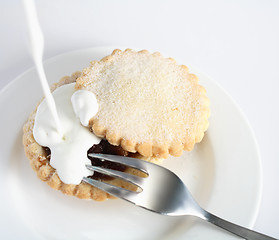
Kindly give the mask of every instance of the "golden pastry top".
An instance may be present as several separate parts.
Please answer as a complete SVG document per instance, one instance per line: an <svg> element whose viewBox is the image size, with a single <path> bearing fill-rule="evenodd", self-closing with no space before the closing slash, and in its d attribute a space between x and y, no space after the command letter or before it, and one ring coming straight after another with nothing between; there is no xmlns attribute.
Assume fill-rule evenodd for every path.
<svg viewBox="0 0 279 240"><path fill-rule="evenodd" d="M89 67L83 70L81 75L77 80L76 89L85 89L94 92L97 98L99 106L99 110L96 116L91 121L92 129L97 136L105 137L111 144L120 145L126 150L132 152L138 152L144 156L154 156L167 157L169 153L176 156L181 155L183 149L187 150L191 150L196 142L200 142L208 126L209 108L209 102L204 88L198 84L198 77L190 73L185 65L177 65L175 61L171 58L165 58L159 53L152 54L145 50L138 52L128 49L124 51L116 50L110 55L104 58L100 61L93 61Z"/></svg>

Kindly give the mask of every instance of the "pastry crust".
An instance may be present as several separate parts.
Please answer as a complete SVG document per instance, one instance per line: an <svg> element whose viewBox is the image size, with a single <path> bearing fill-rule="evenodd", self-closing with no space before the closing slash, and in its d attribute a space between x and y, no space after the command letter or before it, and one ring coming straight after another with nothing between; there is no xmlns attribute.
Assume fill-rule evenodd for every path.
<svg viewBox="0 0 279 240"><path fill-rule="evenodd" d="M165 58L159 53L149 53L146 49L138 52L130 49L123 51L116 49L113 53L99 61L93 61L90 66L82 71L81 75L77 80L76 89L83 89L91 91L96 95L99 106L99 112L91 119L90 123L93 131L97 136L105 138L113 145L121 145L122 148L130 152L137 152L146 157L153 156L163 158L167 158L169 154L176 156L180 156L184 150L191 151L196 143L201 141L209 124L208 119L210 114L209 101L204 88L198 84L198 77L190 73L187 67L183 65L177 65L174 59L170 58Z"/></svg>
<svg viewBox="0 0 279 240"><path fill-rule="evenodd" d="M103 201L109 198L114 198L114 197L103 191L88 184L83 182L78 185L68 184L63 183L60 179L56 171L50 164L50 157L49 152L35 141L33 134L34 121L36 113L37 107L30 115L28 120L23 128L23 143L26 155L30 161L31 168L37 173L37 176L43 181L47 182L48 185L54 189L59 190L63 193L69 195L75 196L82 199L92 199L98 201ZM52 91L58 87L62 85L74 82L80 76L81 72L75 72L72 76L68 76L64 77L57 83L52 86ZM136 187L133 185L121 180L117 179L113 179L111 180L102 180L105 182L131 190L135 191ZM137 175L143 175L140 172L130 168L128 168L124 171L130 173ZM133 157L141 158L150 161L157 162L161 159L150 158L146 158L142 156L136 155Z"/></svg>

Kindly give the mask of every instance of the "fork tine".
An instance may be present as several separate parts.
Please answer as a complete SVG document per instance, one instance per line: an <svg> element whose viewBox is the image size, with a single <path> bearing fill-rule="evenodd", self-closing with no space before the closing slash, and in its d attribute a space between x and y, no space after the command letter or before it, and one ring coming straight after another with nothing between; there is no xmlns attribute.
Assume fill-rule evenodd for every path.
<svg viewBox="0 0 279 240"><path fill-rule="evenodd" d="M148 173L148 169L147 162L144 161L136 158L125 157L121 156L105 154L101 154L91 153L87 155L94 158L102 159L118 163L123 164L128 166L139 170L149 175Z"/></svg>
<svg viewBox="0 0 279 240"><path fill-rule="evenodd" d="M132 201L133 197L137 196L138 192L136 192L126 189L120 187L107 183L96 180L89 178L85 177L84 176L83 181L100 189L116 197L121 198L128 201Z"/></svg>
<svg viewBox="0 0 279 240"><path fill-rule="evenodd" d="M140 177L134 175L119 171L111 169L104 168L90 165L86 165L87 169L91 170L92 171L100 172L100 173L108 175L114 177L122 179L131 183L141 188L142 189L144 181L144 178Z"/></svg>

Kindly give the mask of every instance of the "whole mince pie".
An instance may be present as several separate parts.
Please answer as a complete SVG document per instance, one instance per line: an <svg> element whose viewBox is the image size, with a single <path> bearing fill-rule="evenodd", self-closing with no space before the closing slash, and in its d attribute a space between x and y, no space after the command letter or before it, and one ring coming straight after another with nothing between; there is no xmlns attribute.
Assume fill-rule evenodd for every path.
<svg viewBox="0 0 279 240"><path fill-rule="evenodd" d="M170 155L180 156L184 150L188 151L192 150L195 144L201 141L209 124L208 119L210 114L209 101L205 90L198 82L197 76L189 72L186 66L177 64L173 58L165 58L159 53L150 53L145 50L139 52L129 49L123 51L116 49L112 54L98 61L92 61L90 66L79 72L63 78L52 87L53 94L63 102L64 95L59 92L63 87L69 87L71 94L79 93L88 95L94 95L99 108L86 120L89 125L84 125L84 120L80 119L78 123L84 126L80 129L89 133L95 138L87 146L79 160L84 161L88 164L109 168L137 175L142 174L134 169L128 168L123 165L88 157L88 153L101 153L127 156L141 159L152 162L159 163ZM61 176L59 168L65 166L69 174L76 169L67 165L60 165L58 158L54 164L53 158L59 156L59 152L65 144L61 143L55 151L49 146L35 140L37 135L36 130L41 109L41 102L30 116L23 129L23 142L26 155L29 159L31 166L36 172L39 178L55 189L60 190L63 194L72 195L84 199L90 199L101 201L114 197L84 182L73 181L73 183L62 180L72 174ZM135 191L135 186L119 179L113 178L96 172L88 174L85 169L81 169L86 176ZM74 111L78 112L81 108L85 113L90 106L90 101L84 104L85 95L73 104ZM72 131L73 138L78 144L79 140L78 133ZM46 134L42 137L49 138L53 136ZM78 164L79 158L77 160L74 164ZM44 118L40 121L44 124Z"/></svg>

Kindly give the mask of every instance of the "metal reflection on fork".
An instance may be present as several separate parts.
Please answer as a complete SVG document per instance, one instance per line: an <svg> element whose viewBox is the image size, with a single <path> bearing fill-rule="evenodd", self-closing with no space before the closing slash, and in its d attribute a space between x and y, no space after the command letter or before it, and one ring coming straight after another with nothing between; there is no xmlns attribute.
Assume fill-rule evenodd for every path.
<svg viewBox="0 0 279 240"><path fill-rule="evenodd" d="M253 240L272 240L276 239L235 224L220 218L212 214L200 207L179 177L169 170L161 166L138 159L113 155L101 154L94 154L89 154L90 157L122 164L128 167L134 168L148 175L145 177L141 177L122 172L115 170L99 167L87 165L87 169L98 172L114 177L122 179L139 187L140 191L132 191L100 181L85 177L84 176L83 181L96 187L114 196L128 201L136 205L156 213L171 216L178 216L189 215L198 217L243 238Z"/></svg>

